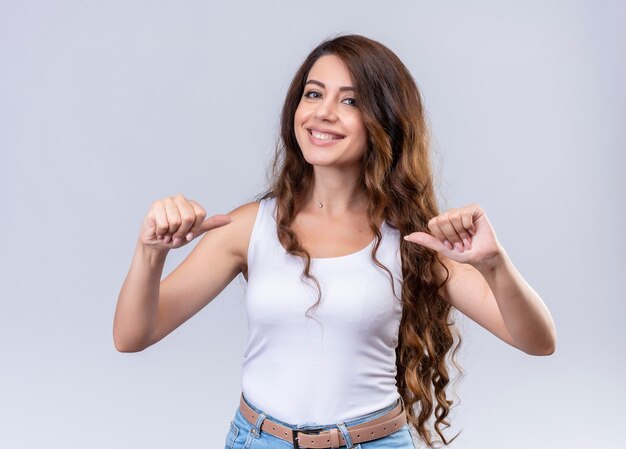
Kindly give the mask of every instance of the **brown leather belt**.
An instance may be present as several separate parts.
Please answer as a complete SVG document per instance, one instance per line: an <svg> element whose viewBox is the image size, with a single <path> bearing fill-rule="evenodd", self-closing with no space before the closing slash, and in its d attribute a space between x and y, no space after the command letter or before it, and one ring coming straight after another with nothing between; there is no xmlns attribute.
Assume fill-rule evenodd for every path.
<svg viewBox="0 0 626 449"><path fill-rule="evenodd" d="M346 445L345 439L337 427L325 430L315 430L309 429L305 430L293 429L266 418L262 421L261 431L266 432L293 444L293 448L337 448ZM407 421L403 402L401 399L396 407L376 419L346 428L354 444L379 439L400 429ZM240 412L249 423L254 426L259 415L245 401L242 393L240 401Z"/></svg>

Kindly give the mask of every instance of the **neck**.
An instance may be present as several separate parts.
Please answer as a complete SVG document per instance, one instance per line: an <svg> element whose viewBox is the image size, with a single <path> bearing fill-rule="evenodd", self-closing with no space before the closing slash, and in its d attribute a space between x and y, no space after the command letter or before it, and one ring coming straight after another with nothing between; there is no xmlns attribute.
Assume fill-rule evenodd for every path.
<svg viewBox="0 0 626 449"><path fill-rule="evenodd" d="M316 167L313 185L305 202L306 209L319 214L322 210L325 214L340 215L350 213L359 213L367 209L367 197L364 189L359 183L356 174L352 175L344 170L328 169L331 167Z"/></svg>

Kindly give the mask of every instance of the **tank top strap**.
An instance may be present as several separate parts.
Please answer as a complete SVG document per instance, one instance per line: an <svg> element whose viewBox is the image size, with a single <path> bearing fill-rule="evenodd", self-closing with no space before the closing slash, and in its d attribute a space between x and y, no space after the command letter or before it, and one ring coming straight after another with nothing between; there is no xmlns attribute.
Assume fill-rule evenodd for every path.
<svg viewBox="0 0 626 449"><path fill-rule="evenodd" d="M275 206L275 198L269 198L260 200L258 209L254 224L251 233L247 256L248 268L248 273L252 270L256 260L263 254L268 255L268 251L276 252L276 245L278 242L276 235Z"/></svg>

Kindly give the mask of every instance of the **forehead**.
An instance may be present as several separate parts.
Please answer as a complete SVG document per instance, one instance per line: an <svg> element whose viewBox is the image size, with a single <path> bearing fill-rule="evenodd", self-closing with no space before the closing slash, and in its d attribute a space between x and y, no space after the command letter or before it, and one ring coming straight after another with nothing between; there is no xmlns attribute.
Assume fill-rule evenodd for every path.
<svg viewBox="0 0 626 449"><path fill-rule="evenodd" d="M323 83L329 88L343 86L352 86L352 78L345 63L340 58L335 55L325 55L317 59L308 73L307 80L314 79Z"/></svg>

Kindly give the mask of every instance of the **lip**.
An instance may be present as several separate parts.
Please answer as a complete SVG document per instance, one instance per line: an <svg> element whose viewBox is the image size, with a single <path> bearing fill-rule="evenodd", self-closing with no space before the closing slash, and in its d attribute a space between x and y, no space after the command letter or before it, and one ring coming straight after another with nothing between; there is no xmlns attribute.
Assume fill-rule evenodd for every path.
<svg viewBox="0 0 626 449"><path fill-rule="evenodd" d="M335 133L331 131L325 131L319 128L308 128L307 133L310 142L314 145L321 147L327 147L332 146L343 140L344 136L338 139L334 139L326 140L318 139L312 135L312 131L331 134L340 136L340 134Z"/></svg>
<svg viewBox="0 0 626 449"><path fill-rule="evenodd" d="M320 133L331 134L344 139L345 135L336 132L332 130L327 128L313 127L308 127L310 128L306 128L310 135L312 130ZM341 139L336 139L339 140Z"/></svg>

